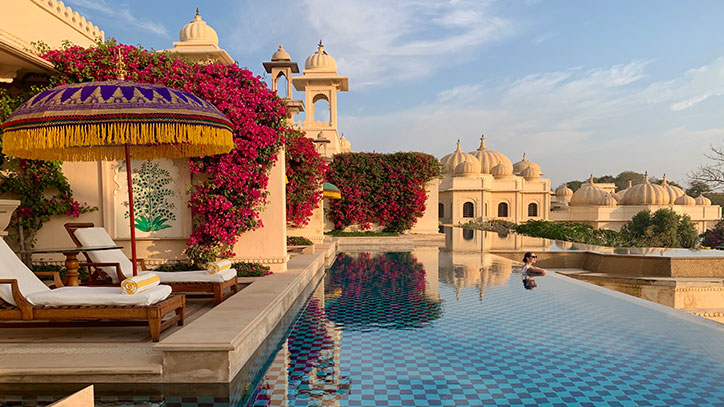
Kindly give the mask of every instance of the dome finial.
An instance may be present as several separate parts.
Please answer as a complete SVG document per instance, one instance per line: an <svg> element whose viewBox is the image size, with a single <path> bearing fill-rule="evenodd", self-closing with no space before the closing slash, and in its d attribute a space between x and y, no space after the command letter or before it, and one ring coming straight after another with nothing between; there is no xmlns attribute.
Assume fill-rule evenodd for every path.
<svg viewBox="0 0 724 407"><path fill-rule="evenodd" d="M589 178L589 184L594 185L594 179L592 173Z"/></svg>
<svg viewBox="0 0 724 407"><path fill-rule="evenodd" d="M522 161L527 161L526 154L524 151Z"/></svg>
<svg viewBox="0 0 724 407"><path fill-rule="evenodd" d="M202 16L201 18L199 11L199 8L196 8L196 13L193 21L200 21L202 20Z"/></svg>
<svg viewBox="0 0 724 407"><path fill-rule="evenodd" d="M485 138L484 134L482 134L480 140L480 145L478 149L480 151L488 150L487 149L485 145Z"/></svg>
<svg viewBox="0 0 724 407"><path fill-rule="evenodd" d="M633 181L629 179L628 182L628 188L631 188L633 186L632 182Z"/></svg>
<svg viewBox="0 0 724 407"><path fill-rule="evenodd" d="M645 171L644 178L644 183L649 183L648 173L649 172Z"/></svg>
<svg viewBox="0 0 724 407"><path fill-rule="evenodd" d="M199 9L197 6L196 11L196 16L197 16L201 15L199 13Z"/></svg>
<svg viewBox="0 0 724 407"><path fill-rule="evenodd" d="M457 146L456 151L461 151L461 143L459 139L457 141Z"/></svg>

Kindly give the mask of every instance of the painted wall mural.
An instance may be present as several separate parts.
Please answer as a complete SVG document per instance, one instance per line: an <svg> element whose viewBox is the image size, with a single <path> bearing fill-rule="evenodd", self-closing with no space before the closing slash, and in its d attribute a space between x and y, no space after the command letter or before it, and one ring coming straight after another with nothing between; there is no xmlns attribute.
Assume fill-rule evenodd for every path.
<svg viewBox="0 0 724 407"><path fill-rule="evenodd" d="M176 192L168 187L172 180L170 172L160 167L158 162L145 161L138 168L132 168L134 205L135 228L143 232L154 232L172 227L170 221L176 220L175 210L176 206L169 200L177 196ZM126 210L123 218L128 219L130 211ZM122 204L128 208L128 200Z"/></svg>
<svg viewBox="0 0 724 407"><path fill-rule="evenodd" d="M187 181L180 176L178 165L171 159L159 159L151 161L131 161L133 187L136 236L142 238L184 238L188 233L183 223L187 210L185 200L186 187ZM128 222L129 218L125 164L123 161L113 164L114 181L113 202L115 237L120 238L130 237Z"/></svg>

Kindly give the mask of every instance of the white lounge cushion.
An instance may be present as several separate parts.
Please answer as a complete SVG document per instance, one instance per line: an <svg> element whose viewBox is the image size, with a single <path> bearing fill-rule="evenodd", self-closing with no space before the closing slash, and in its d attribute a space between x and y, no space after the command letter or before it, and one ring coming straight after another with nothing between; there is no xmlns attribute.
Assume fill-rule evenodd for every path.
<svg viewBox="0 0 724 407"><path fill-rule="evenodd" d="M108 250L90 251L88 254L92 262L99 263L119 263L121 267L122 272L126 278L133 276L133 268L132 263L120 248L113 250ZM79 242L84 246L115 246L116 244L104 228L100 227L92 227L90 228L78 228L74 233ZM112 280L114 284L120 283L114 266L106 266L101 268Z"/></svg>
<svg viewBox="0 0 724 407"><path fill-rule="evenodd" d="M89 287L85 286L73 287L64 287L37 293L27 296L28 301L37 306L70 306L93 305L129 305L148 306L164 300L171 294L172 290L170 286L164 285L159 285L148 290L134 294L128 294L122 293L118 287Z"/></svg>
<svg viewBox="0 0 724 407"><path fill-rule="evenodd" d="M40 292L47 292L51 290L21 261L7 244L4 239L0 238L0 279L13 279L17 280L21 294L26 297L32 294ZM0 284L0 298L6 302L13 305L17 305L12 295L12 289L10 284Z"/></svg>
<svg viewBox="0 0 724 407"><path fill-rule="evenodd" d="M189 282L222 282L230 280L237 274L236 270L232 268L233 269L227 269L215 274L209 274L207 270L170 272L163 272L153 271L153 273L160 277L160 283Z"/></svg>

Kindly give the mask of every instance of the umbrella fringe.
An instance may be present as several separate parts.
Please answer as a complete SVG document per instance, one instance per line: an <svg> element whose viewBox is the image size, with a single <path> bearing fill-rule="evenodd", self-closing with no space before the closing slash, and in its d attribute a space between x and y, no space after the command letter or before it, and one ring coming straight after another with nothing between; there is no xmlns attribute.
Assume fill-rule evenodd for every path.
<svg viewBox="0 0 724 407"><path fill-rule="evenodd" d="M117 122L107 123L16 129L6 129L3 135L3 152L7 155L23 158L53 160L76 161L116 160L124 158L123 145L130 144L132 156L136 159L150 159L160 157L183 157L190 153L194 155L212 155L224 153L235 146L231 131L225 127L214 127L206 124L166 123L139 123Z"/></svg>

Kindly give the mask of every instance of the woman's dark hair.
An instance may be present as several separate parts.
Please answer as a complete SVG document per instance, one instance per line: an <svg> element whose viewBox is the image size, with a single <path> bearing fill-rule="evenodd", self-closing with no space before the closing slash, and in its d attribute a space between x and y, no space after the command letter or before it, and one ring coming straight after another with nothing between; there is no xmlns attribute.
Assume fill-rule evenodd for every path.
<svg viewBox="0 0 724 407"><path fill-rule="evenodd" d="M523 262L526 263L528 259L529 258L533 256L533 253L531 252L526 252L524 255Z"/></svg>

